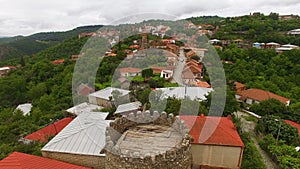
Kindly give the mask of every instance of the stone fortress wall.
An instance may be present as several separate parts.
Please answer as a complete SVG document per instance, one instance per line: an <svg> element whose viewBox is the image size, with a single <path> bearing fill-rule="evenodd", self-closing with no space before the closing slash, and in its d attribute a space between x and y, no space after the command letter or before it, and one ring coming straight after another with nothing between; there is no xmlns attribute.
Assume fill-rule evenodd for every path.
<svg viewBox="0 0 300 169"><path fill-rule="evenodd" d="M109 126L106 131L106 145L105 149L106 157L105 169L117 169L115 168L129 169L191 169L192 161L192 156L190 151L192 138L189 134L189 130L186 126L184 122L178 117L176 117L172 114L167 115L165 112L159 113L156 111L151 114L150 111L142 112L138 111L136 114L132 113L128 115L120 117L111 122ZM150 131L142 131L142 135L148 132L151 133L153 128L157 129L157 128L161 129L160 126L163 128L167 128L166 132L162 132L167 134L161 136L166 140L162 142L157 141L157 145L146 145L152 147L159 146L165 144L170 141L171 145L167 145L171 147L161 151L156 152L158 153L148 153L142 154L143 151L139 151L134 149L124 151L119 147L119 143L122 138L127 130L132 129L138 128L140 125L145 126ZM179 140L174 146L172 140L174 135L178 136ZM135 144L139 144L139 140L137 139L137 143ZM134 138L135 137L130 137L130 139ZM145 139L148 140L147 136Z"/></svg>

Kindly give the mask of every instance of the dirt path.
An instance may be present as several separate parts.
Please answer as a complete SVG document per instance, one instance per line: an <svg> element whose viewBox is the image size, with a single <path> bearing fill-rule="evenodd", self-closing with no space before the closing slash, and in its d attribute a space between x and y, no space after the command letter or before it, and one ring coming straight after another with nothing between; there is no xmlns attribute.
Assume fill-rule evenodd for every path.
<svg viewBox="0 0 300 169"><path fill-rule="evenodd" d="M254 132L256 124L252 121L248 121L244 118L247 116L249 116L248 114L241 112L237 112L237 116L239 120L240 118L242 130L244 132L249 132L252 140L255 146L256 146L260 153L263 159L263 160L267 167L267 169L274 169L278 168L277 166L269 157L265 152L265 151L261 149L255 137L254 138L255 134Z"/></svg>

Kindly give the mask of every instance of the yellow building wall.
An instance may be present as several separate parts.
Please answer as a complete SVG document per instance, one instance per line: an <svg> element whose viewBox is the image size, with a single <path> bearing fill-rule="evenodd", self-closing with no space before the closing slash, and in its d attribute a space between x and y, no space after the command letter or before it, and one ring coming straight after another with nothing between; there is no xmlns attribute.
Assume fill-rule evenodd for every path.
<svg viewBox="0 0 300 169"><path fill-rule="evenodd" d="M242 158L243 148L241 147L222 146L212 145L208 145L192 144L191 148L193 160L193 165L201 166L201 165L205 166L220 167L235 169L239 169L241 164Z"/></svg>

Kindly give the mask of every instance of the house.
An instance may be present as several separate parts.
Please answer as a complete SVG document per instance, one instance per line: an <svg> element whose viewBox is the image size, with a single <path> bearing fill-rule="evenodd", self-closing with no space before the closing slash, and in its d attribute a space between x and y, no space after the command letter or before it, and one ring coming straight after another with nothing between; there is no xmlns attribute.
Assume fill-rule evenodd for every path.
<svg viewBox="0 0 300 169"><path fill-rule="evenodd" d="M281 53L285 51L289 51L295 49L299 49L299 46L288 44L284 45L283 45L280 47L275 49L277 53Z"/></svg>
<svg viewBox="0 0 300 169"><path fill-rule="evenodd" d="M211 88L211 85L208 83L204 81L197 81L199 82L194 82L190 84L197 86L196 87L210 88Z"/></svg>
<svg viewBox="0 0 300 169"><path fill-rule="evenodd" d="M173 76L173 72L174 74L173 70L162 70L161 73L160 77L163 78L167 79L171 79Z"/></svg>
<svg viewBox="0 0 300 169"><path fill-rule="evenodd" d="M298 129L298 133L300 136L300 124L297 123L290 120L284 120L285 122L286 123Z"/></svg>
<svg viewBox="0 0 300 169"><path fill-rule="evenodd" d="M186 84L188 84L196 82L196 80L194 74L191 70L192 69L184 69L181 76L182 76L182 81Z"/></svg>
<svg viewBox="0 0 300 169"><path fill-rule="evenodd" d="M123 77L129 77L140 76L142 71L142 70L138 68L134 68L128 67L130 68L119 68L118 70L120 73L122 78Z"/></svg>
<svg viewBox="0 0 300 169"><path fill-rule="evenodd" d="M246 85L243 84L239 82L234 82L234 87L237 92L240 92L246 90Z"/></svg>
<svg viewBox="0 0 300 169"><path fill-rule="evenodd" d="M156 66L152 66L150 67L153 71L153 74L161 74L161 73L163 70L174 71L175 67L176 66L166 66L162 67Z"/></svg>
<svg viewBox="0 0 300 169"><path fill-rule="evenodd" d="M91 93L95 92L95 89L89 86L88 85L88 84L81 83L77 88L77 90L76 88L77 94L85 96L89 95Z"/></svg>
<svg viewBox="0 0 300 169"><path fill-rule="evenodd" d="M129 90L125 90L112 87L109 87L102 90L98 91L94 93L92 93L88 96L89 102L89 103L105 107L106 108L111 108L113 105L115 100L114 100L112 92L117 91L120 93L119 98L120 99L128 99L129 101L129 95L130 91Z"/></svg>
<svg viewBox="0 0 300 169"><path fill-rule="evenodd" d="M42 157L26 154L18 152L13 152L12 154L0 161L0 168L3 169L91 169L89 168L80 166L68 163Z"/></svg>
<svg viewBox="0 0 300 169"><path fill-rule="evenodd" d="M121 115L125 115L131 113L135 113L141 109L142 103L138 101L135 101L137 102L133 102L124 104L118 106L116 111L114 113L115 115L119 114Z"/></svg>
<svg viewBox="0 0 300 169"><path fill-rule="evenodd" d="M65 60L63 59L58 59L60 60L56 60L52 61L52 64L56 65L63 64Z"/></svg>
<svg viewBox="0 0 300 169"><path fill-rule="evenodd" d="M5 67L0 67L0 77L4 76L5 75L10 71L14 69L16 69L16 67L12 66L3 66Z"/></svg>
<svg viewBox="0 0 300 169"><path fill-rule="evenodd" d="M91 32L87 33L88 32L82 32L84 33L80 33L78 36L79 39L85 37L89 37L94 36L97 34L95 32Z"/></svg>
<svg viewBox="0 0 300 169"><path fill-rule="evenodd" d="M64 128L74 119L72 118L66 118L62 119L41 129L36 131L31 134L24 137L25 140L33 141L37 141L43 143L47 142L49 138L56 135Z"/></svg>
<svg viewBox="0 0 300 169"><path fill-rule="evenodd" d="M271 42L269 44L268 42L265 46L266 48L270 48L275 49L280 47L280 44L279 43Z"/></svg>
<svg viewBox="0 0 300 169"><path fill-rule="evenodd" d="M300 29L293 29L295 30L288 31L288 33L286 34L291 35L300 35Z"/></svg>
<svg viewBox="0 0 300 169"><path fill-rule="evenodd" d="M178 99L184 99L184 98L188 97L192 100L197 100L199 101L206 100L206 96L214 89L210 88L192 87L170 87L168 88L157 88L154 90L158 91L162 91L162 98L174 97Z"/></svg>
<svg viewBox="0 0 300 169"><path fill-rule="evenodd" d="M210 167L213 168L224 168L239 169L241 166L243 152L244 148L244 144L241 139L237 131L235 126L230 117L220 117L206 116L202 115L200 116L180 116L180 119L184 121L184 122L190 130L189 133L194 139L192 143L191 150L193 158L193 167L202 168Z"/></svg>
<svg viewBox="0 0 300 169"><path fill-rule="evenodd" d="M177 45L173 44L167 44L166 46L166 50L173 53L178 54L179 52L179 47Z"/></svg>
<svg viewBox="0 0 300 169"><path fill-rule="evenodd" d="M43 157L62 161L77 165L80 165L97 169L102 169L105 165L105 154L101 153L105 145L105 137L106 127L108 127L110 122L105 120L108 114L109 113L90 112L88 113L83 113L78 116L49 142L41 149Z"/></svg>
<svg viewBox="0 0 300 169"><path fill-rule="evenodd" d="M259 103L262 101L268 100L271 99L275 99L279 101L288 106L289 106L290 102L290 100L281 96L275 94L268 91L266 91L259 89L250 89L242 91L236 93L236 99L238 99L240 101L245 102L250 105L255 103Z"/></svg>
<svg viewBox="0 0 300 169"><path fill-rule="evenodd" d="M32 104L30 103L24 103L26 104L21 104L17 106L16 110L20 110L23 114L25 117L25 115L29 115L32 107Z"/></svg>
<svg viewBox="0 0 300 169"><path fill-rule="evenodd" d="M97 105L84 102L84 103L79 104L68 109L66 111L69 113L77 116L83 113L92 112L99 112L103 107Z"/></svg>

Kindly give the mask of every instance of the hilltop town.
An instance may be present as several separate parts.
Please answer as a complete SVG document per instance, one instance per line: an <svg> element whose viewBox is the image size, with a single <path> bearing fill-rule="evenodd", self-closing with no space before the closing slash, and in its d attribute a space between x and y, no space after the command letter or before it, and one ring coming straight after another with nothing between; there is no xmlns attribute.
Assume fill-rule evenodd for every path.
<svg viewBox="0 0 300 169"><path fill-rule="evenodd" d="M0 168L22 166L29 168L56 168L107 168L150 169L154 168L205 169L249 169L254 167L258 169L271 168L300 168L300 136L300 83L299 79L300 33L300 18L295 15L287 15L254 13L246 16L225 18L217 17L196 17L178 21L168 21L158 20L115 26L91 27L63 41L29 56L14 57L1 61L0 76L0 112Z"/></svg>

